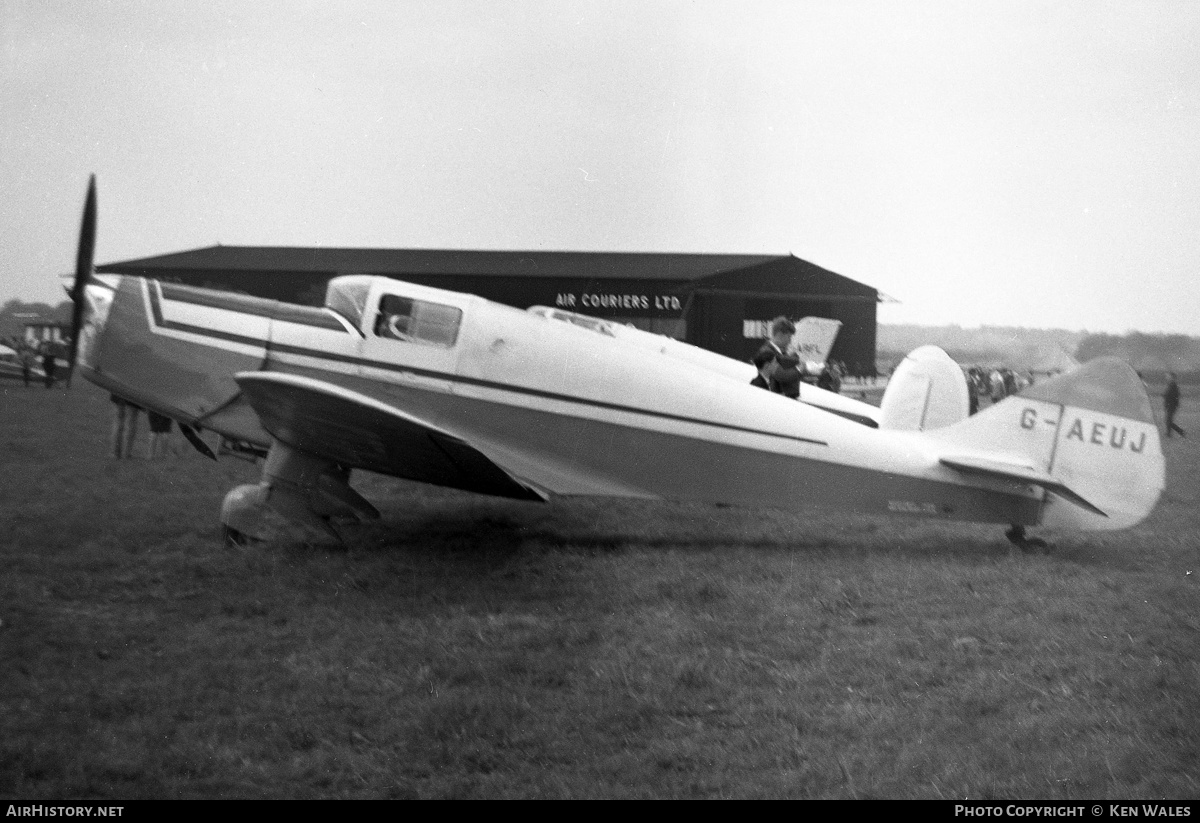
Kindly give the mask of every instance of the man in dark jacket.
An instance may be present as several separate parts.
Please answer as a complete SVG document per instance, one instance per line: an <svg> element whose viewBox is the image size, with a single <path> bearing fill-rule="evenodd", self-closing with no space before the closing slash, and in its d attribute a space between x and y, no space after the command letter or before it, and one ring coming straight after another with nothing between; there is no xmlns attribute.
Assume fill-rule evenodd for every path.
<svg viewBox="0 0 1200 823"><path fill-rule="evenodd" d="M798 368L799 358L788 354L787 350L795 333L795 324L783 317L778 317L772 323L770 337L754 356L754 363L760 374L752 381L753 385L768 388L772 391L796 399L799 395L800 374Z"/></svg>
<svg viewBox="0 0 1200 823"><path fill-rule="evenodd" d="M1166 417L1166 437L1171 438L1173 432L1177 432L1182 436L1186 436L1186 432L1173 421L1180 404L1180 392L1175 373L1171 372L1168 376L1168 384L1164 396L1164 406Z"/></svg>
<svg viewBox="0 0 1200 823"><path fill-rule="evenodd" d="M54 388L55 380L56 361L51 349L48 344L43 348L42 365L44 376L45 387L48 389Z"/></svg>
<svg viewBox="0 0 1200 823"><path fill-rule="evenodd" d="M763 347L755 356L753 360L757 373L751 382L752 386L774 391L772 378L775 368L775 355L773 350Z"/></svg>

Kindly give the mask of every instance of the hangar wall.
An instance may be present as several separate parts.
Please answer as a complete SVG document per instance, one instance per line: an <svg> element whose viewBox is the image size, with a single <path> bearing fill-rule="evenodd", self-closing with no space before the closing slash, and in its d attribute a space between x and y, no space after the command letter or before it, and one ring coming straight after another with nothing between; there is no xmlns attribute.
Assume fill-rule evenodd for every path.
<svg viewBox="0 0 1200 823"><path fill-rule="evenodd" d="M852 374L875 374L877 290L793 256L536 252L485 252L410 250L320 249L219 246L99 266L100 273L131 274L308 305L322 305L327 281L341 274L379 274L433 287L470 293L520 308L544 305L618 321L679 339L740 360L749 360L761 344L755 325L781 315L796 319L812 315L840 320L843 324L831 357L846 363Z"/></svg>

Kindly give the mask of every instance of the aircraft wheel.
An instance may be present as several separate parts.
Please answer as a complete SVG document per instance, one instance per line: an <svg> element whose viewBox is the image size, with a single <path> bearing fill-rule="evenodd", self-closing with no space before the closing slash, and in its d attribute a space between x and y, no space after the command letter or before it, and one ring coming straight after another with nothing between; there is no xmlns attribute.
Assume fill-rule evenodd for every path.
<svg viewBox="0 0 1200 823"><path fill-rule="evenodd" d="M222 539L223 545L227 548L241 548L247 546L258 544L263 542L241 532L227 525L223 526Z"/></svg>
<svg viewBox="0 0 1200 823"><path fill-rule="evenodd" d="M1049 554L1053 548L1052 544L1040 538L1028 538L1025 542L1024 552L1033 553Z"/></svg>
<svg viewBox="0 0 1200 823"><path fill-rule="evenodd" d="M1025 526L1013 525L1005 534L1007 539L1025 553L1036 553L1048 554L1053 548L1052 544L1040 538L1026 536Z"/></svg>

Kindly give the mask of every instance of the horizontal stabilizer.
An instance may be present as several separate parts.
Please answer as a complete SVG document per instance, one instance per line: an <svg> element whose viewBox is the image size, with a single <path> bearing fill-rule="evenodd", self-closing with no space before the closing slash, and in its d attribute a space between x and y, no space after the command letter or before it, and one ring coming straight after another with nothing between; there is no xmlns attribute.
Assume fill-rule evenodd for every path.
<svg viewBox="0 0 1200 823"><path fill-rule="evenodd" d="M952 426L928 433L930 441L938 444L938 456L942 464L980 477L1005 478L1038 486L1053 494L1047 495L1040 524L1047 527L1107 531L1132 527L1151 513L1164 487L1165 467L1158 431L1144 385L1130 366L1114 357L1099 357L1068 373L1038 382Z"/></svg>
<svg viewBox="0 0 1200 823"><path fill-rule="evenodd" d="M970 456L943 456L939 459L942 464L959 471L970 474L978 474L996 478L1005 479L1039 486L1099 516L1108 517L1105 512L1071 489L1055 477L1030 465L1017 464L999 460Z"/></svg>

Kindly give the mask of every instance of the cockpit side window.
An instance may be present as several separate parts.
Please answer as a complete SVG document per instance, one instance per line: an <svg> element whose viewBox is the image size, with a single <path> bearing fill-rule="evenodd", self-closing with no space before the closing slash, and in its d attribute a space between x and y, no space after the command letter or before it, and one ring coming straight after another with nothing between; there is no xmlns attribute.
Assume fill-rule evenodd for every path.
<svg viewBox="0 0 1200 823"><path fill-rule="evenodd" d="M375 326L375 334L381 337L452 348L456 340L462 317L462 310L455 307L393 295L386 295L381 298Z"/></svg>

